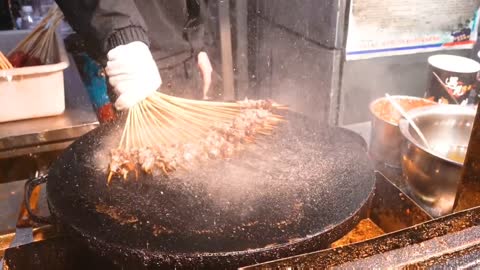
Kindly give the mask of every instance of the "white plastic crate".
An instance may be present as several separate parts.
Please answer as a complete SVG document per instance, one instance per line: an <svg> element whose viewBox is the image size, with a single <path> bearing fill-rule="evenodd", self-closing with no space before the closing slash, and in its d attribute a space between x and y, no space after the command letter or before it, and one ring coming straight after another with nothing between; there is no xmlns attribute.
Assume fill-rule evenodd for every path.
<svg viewBox="0 0 480 270"><path fill-rule="evenodd" d="M54 64L43 65L39 66L17 68L10 70L0 71L0 122L4 122L42 117L58 115L63 113L65 109L64 80L64 76L63 71L68 67L69 63L68 58L63 41L57 33L57 41L54 47L55 52L54 56L56 60ZM0 49L5 55L30 32L28 31L0 31Z"/></svg>

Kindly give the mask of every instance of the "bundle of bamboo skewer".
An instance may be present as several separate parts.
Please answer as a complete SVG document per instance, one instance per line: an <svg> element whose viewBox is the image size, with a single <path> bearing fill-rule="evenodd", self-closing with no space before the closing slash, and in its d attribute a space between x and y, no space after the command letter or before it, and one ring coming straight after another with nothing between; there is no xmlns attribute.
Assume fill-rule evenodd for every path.
<svg viewBox="0 0 480 270"><path fill-rule="evenodd" d="M288 108L267 100L247 100L236 102L228 102L193 100L166 95L160 92L156 93L129 109L126 121L118 147L111 152L110 171L108 183L115 174L123 176L126 180L128 174L133 170L138 175L137 168L149 173L157 169L165 174L175 171L178 168L187 168L194 163L219 158L228 158L243 148L244 144L254 142L257 136L263 136L270 135L272 131L283 118L273 111Z"/></svg>
<svg viewBox="0 0 480 270"><path fill-rule="evenodd" d="M10 62L7 57L6 58L2 52L0 52L0 70L5 70L12 69L13 67L13 66Z"/></svg>
<svg viewBox="0 0 480 270"><path fill-rule="evenodd" d="M32 31L29 35L25 38L8 54L8 58L13 66L16 67L33 66L52 63L54 61L53 56L55 40L56 36L55 32L63 18L63 14L58 6L54 5L42 20Z"/></svg>
<svg viewBox="0 0 480 270"><path fill-rule="evenodd" d="M263 106L257 101L231 102L226 102L195 100L175 97L158 92L131 108L129 111L123 134L119 144L119 148L127 149L132 148L138 148L155 146L160 144L165 145L184 143L203 138L210 132L213 126L219 126L232 123L241 113L248 109L255 109L267 111L272 107L279 108L286 108L277 104L264 101ZM280 119L276 115L274 119Z"/></svg>

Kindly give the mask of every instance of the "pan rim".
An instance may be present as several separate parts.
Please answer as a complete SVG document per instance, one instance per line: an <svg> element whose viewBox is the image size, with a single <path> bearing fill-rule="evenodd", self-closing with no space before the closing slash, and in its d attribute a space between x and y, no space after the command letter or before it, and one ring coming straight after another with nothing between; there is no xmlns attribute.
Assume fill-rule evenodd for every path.
<svg viewBox="0 0 480 270"><path fill-rule="evenodd" d="M367 144L364 138L359 134L353 131L343 127L333 126L322 123L319 127L330 128L328 129L337 130L349 135L349 139L355 141L359 148L359 151L366 152L361 156L366 162L365 176L361 178L368 183L363 194L359 199L356 206L348 209L350 213L343 218L334 221L335 224L330 224L314 230L314 234L304 236L297 241L289 242L293 239L284 239L283 243L270 246L258 246L250 249L242 248L240 250L210 251L204 248L201 252L192 251L194 252L170 249L174 251L166 251L157 249L153 251L145 247L139 246L129 249L136 252L147 252L159 256L165 255L172 256L187 256L194 257L203 256L216 257L221 256L225 257L232 256L238 256L266 252L273 250L278 250L290 248L298 242L307 242L313 239L323 239L324 242L326 238L319 238L320 235L335 234L335 228L340 227L342 224L350 222L365 206L375 188L375 171L372 161L367 154ZM63 205L56 205L57 207L53 207L57 200L58 195L52 194L53 197L48 196L52 204L51 210L58 212L55 216L64 224L69 226L82 236L97 240L99 239L95 232L87 228L82 224L78 224L71 221L65 213ZM109 241L107 238L105 245L118 247L120 249L124 249L128 246L119 241ZM163 246L157 245L161 248Z"/></svg>
<svg viewBox="0 0 480 270"><path fill-rule="evenodd" d="M126 251L130 254L147 254L150 260L157 257L170 257L193 258L202 258L207 257L211 258L216 257L230 257L252 255L274 251L289 249L305 244L305 242L318 240L321 236L325 236L328 234L340 234L338 238L333 239L332 243L346 234L346 232L351 231L360 221L363 217L367 216L367 211L375 194L375 179L371 188L369 194L359 207L347 219L343 220L336 224L328 226L321 231L311 235L309 235L297 241L289 242L276 245L237 251L217 252L168 252L147 250L143 248L133 248L116 243L109 243L99 238L94 236L78 227L63 220L62 216L57 214L55 208L49 202L49 209L55 220L60 224L68 227L74 230L75 234L79 236L88 242L93 242L97 245L118 251L122 250ZM295 256L293 253L289 256ZM373 179L375 175L373 171ZM346 229L342 227L346 225Z"/></svg>

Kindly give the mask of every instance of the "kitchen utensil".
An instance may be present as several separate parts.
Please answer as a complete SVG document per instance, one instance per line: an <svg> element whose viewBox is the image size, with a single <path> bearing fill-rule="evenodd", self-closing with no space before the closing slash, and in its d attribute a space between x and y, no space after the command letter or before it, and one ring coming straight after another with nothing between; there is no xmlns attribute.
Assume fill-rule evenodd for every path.
<svg viewBox="0 0 480 270"><path fill-rule="evenodd" d="M118 122L106 124L89 133L71 145L50 169L47 186L47 196L52 217L36 220L58 222L74 235L86 241L92 249L106 256L126 268L141 267L212 268L216 269L235 268L239 266L313 251L324 248L354 227L365 213L374 189L374 170L366 152L366 144L359 135L345 129L326 126L289 111L285 117L287 121L279 126L268 139L250 145L240 154L227 161L222 160L188 173L177 172L167 177L161 175L155 176L140 173L137 181L114 181L108 187L106 183L108 162L105 157L111 147L117 143L118 134L122 131ZM26 185L26 197L34 186L48 180L30 180Z"/></svg>
<svg viewBox="0 0 480 270"><path fill-rule="evenodd" d="M480 167L478 161L480 158L480 107L477 106L477 112L473 124L469 142L462 171L461 182L459 186L454 207L454 211L456 212L480 206L480 182L478 181L480 176Z"/></svg>
<svg viewBox="0 0 480 270"><path fill-rule="evenodd" d="M68 67L69 62L63 41L59 35L56 35L54 50L53 54L56 62L52 64L46 65L10 69L0 71L0 109L0 123L5 122L26 119L57 115L61 114L65 109L64 82L63 71ZM0 50L4 51L8 51L18 42L30 32L26 31L2 31L0 34Z"/></svg>
<svg viewBox="0 0 480 270"><path fill-rule="evenodd" d="M421 131L415 123L403 109L387 92L386 97L392 105L402 116L404 118L408 121L411 126L415 131L422 141L427 148L428 149L431 147L425 137Z"/></svg>
<svg viewBox="0 0 480 270"><path fill-rule="evenodd" d="M463 164L463 160L469 140L475 115L475 109L469 106L451 105L441 105L415 109L408 113L423 132L430 144L430 148L425 147L407 120L400 120L400 130L406 141L402 149L402 167L406 183L414 196L430 207L440 216L451 212L455 198Z"/></svg>
<svg viewBox="0 0 480 270"><path fill-rule="evenodd" d="M401 117L400 113L396 110L393 107L386 97L375 99L369 106L370 112L372 116L372 123L369 153L373 160L380 162L385 165L396 169L401 169L401 152L400 154L401 145L404 139L398 127L398 121ZM408 112L412 108L422 106L428 106L435 105L435 102L422 98L407 96L392 96L390 97L403 105L405 105L404 110Z"/></svg>

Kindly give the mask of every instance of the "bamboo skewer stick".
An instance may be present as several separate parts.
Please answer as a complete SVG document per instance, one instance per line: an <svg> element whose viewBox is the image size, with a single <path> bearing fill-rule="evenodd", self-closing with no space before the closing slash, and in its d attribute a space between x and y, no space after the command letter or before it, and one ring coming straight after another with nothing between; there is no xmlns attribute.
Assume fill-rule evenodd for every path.
<svg viewBox="0 0 480 270"><path fill-rule="evenodd" d="M12 69L13 67L9 60L6 58L2 52L0 52L0 70L5 70Z"/></svg>
<svg viewBox="0 0 480 270"><path fill-rule="evenodd" d="M113 174L118 174L126 178L134 163L134 168L140 168L150 174L154 168L166 174L181 168L187 169L192 164L214 158L229 157L235 152L245 148L240 144L259 142L255 135L268 136L272 134L273 130L280 122L285 121L281 116L273 113L272 109L284 110L288 107L267 101L250 101L230 102L200 101L174 97L157 92L130 108L117 150L112 152L116 163L110 167L114 170L107 179L109 183ZM138 174L137 169L134 174Z"/></svg>
<svg viewBox="0 0 480 270"><path fill-rule="evenodd" d="M55 44L56 30L60 24L63 18L63 14L58 7L55 5L32 31L32 32L14 47L8 54L8 56L16 59L13 63L16 67L22 67L23 65L50 64L53 60L53 48Z"/></svg>
<svg viewBox="0 0 480 270"><path fill-rule="evenodd" d="M39 35L44 31L49 28L47 28L48 24L52 18L55 20L59 20L64 17L59 8L55 5L56 6L52 7L42 20L39 23L32 31L33 32L24 39L15 47L7 54L10 55L14 52L19 50L17 49L24 47L33 40L36 40L38 35Z"/></svg>
<svg viewBox="0 0 480 270"><path fill-rule="evenodd" d="M160 110L164 109L164 113L165 113L172 116L170 117L175 117L175 115L177 115L181 117L179 118L185 117L185 119L190 120L196 119L194 118L197 116L188 111L183 111L179 110L176 108L171 108L167 106L164 106L163 108L162 104L156 104L152 106L156 106L158 110ZM207 122L212 119L197 119L195 120L202 121L207 127L210 122ZM198 121L197 123L189 121L192 123L190 124L198 124Z"/></svg>
<svg viewBox="0 0 480 270"><path fill-rule="evenodd" d="M161 93L156 93L132 108L129 112L119 145L123 149L151 147L157 145L175 145L192 141L196 141L206 137L218 124L232 124L234 120L245 109L245 105L238 103L198 101L169 96ZM273 115L265 123L262 128L260 134L268 135L277 123L282 120L280 116Z"/></svg>
<svg viewBox="0 0 480 270"><path fill-rule="evenodd" d="M178 117L177 121L183 123L181 124L189 126L189 130L193 133L192 134L198 133L197 134L201 134L205 133L209 130L208 129L204 127L195 125L191 121L191 119L186 118L182 117ZM162 113L152 104L148 104L146 105L152 109L153 110L148 112L152 114L152 111L159 113L157 115ZM153 122L159 126L160 127L161 127L162 123L158 121L158 119L152 116ZM197 135L196 138L200 138L201 136L202 135Z"/></svg>
<svg viewBox="0 0 480 270"><path fill-rule="evenodd" d="M122 134L119 145L119 148L122 148L124 145L126 138L127 133L129 129L129 128L125 127L127 128L124 128ZM128 114L126 123L127 123L126 125L130 124L129 123L130 114ZM128 149L128 146L124 147Z"/></svg>
<svg viewBox="0 0 480 270"><path fill-rule="evenodd" d="M147 110L148 114L148 115L152 121L151 124L155 124L154 129L155 129L155 133L159 135L158 139L160 143L166 145L168 141L166 136L162 129L163 123L159 119L163 117L162 116L161 112L156 109L155 107L150 104L146 104L147 109L150 108L150 110Z"/></svg>

